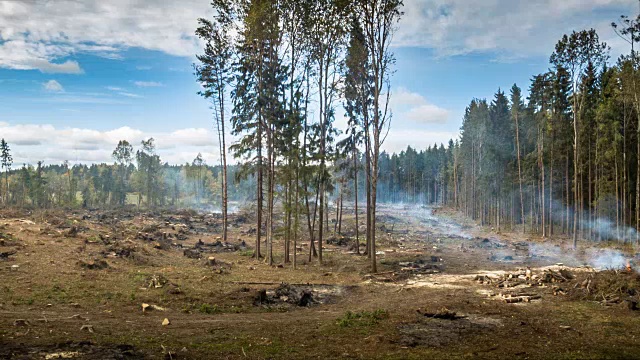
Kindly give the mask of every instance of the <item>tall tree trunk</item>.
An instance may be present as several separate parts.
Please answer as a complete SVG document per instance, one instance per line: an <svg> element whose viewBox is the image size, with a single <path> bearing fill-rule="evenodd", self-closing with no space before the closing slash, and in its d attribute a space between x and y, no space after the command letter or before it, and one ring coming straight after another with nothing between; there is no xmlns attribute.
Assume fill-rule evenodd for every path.
<svg viewBox="0 0 640 360"><path fill-rule="evenodd" d="M521 159L521 155L519 133L519 115L516 111L515 119L516 131L515 130L516 136L517 164L518 168L518 175L519 189L521 209L521 216L523 227L523 233L527 232L526 231L526 223L524 209L524 200L522 178Z"/></svg>
<svg viewBox="0 0 640 360"><path fill-rule="evenodd" d="M355 144L355 140L354 139L353 150L354 174L355 210L355 224L356 222L355 229L356 234L355 241L356 252L359 256L360 254L359 231L359 217L358 210L359 212L358 201L358 196L359 198L358 189L358 177L357 154L357 148Z"/></svg>

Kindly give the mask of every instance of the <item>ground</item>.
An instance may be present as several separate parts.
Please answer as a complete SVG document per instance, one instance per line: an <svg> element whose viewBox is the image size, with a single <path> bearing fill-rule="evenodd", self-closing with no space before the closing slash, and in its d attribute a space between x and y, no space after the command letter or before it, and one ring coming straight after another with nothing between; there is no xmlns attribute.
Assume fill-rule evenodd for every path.
<svg viewBox="0 0 640 360"><path fill-rule="evenodd" d="M274 245L276 265L272 266L252 258L254 237L251 217L241 213L231 216L229 243L220 242L220 216L186 211L162 212L113 211L35 212L3 210L0 215L0 358L19 359L237 359L279 359L340 358L423 359L427 358L620 359L640 358L640 316L635 309L640 288L631 245L581 243L579 251L571 251L568 239L558 236L543 240L515 232L497 232L474 224L452 211L418 207L381 206L379 217L379 273L370 275L368 259L353 252L354 212L347 210L341 236L334 235L325 248L324 264L308 263L308 242L298 243L298 269L283 263L280 239ZM630 260L630 267L602 272L581 264L597 255L616 253Z"/></svg>

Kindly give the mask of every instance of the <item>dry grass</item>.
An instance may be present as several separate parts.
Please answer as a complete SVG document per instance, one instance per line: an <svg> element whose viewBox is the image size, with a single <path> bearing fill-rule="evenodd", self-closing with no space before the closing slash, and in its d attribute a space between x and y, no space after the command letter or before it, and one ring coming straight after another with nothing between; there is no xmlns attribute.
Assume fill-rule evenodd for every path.
<svg viewBox="0 0 640 360"><path fill-rule="evenodd" d="M198 215L193 213L132 215L109 212L83 220L83 213L69 214L58 212L31 214L3 211L0 232L13 234L11 243L0 247L0 251L15 250L16 254L0 264L0 359L17 353L16 358L41 358L58 350L77 351L87 358L164 358L169 351L181 358L280 359L301 358L508 358L635 358L639 356L636 339L640 338L640 318L620 304L608 307L584 301L572 301L547 294L536 304L501 304L478 293L482 285L462 279L456 288L406 287L402 283L380 283L367 280L368 260L348 253L348 247L328 246L323 265L307 261L307 246L297 255L300 260L297 271L289 264L271 267L240 252L210 254L218 261L230 264L230 269L219 271L206 264L207 253L201 260L186 258L178 248L155 248L154 241L139 240L136 233L154 226L161 232L175 232L164 223L169 216L177 220ZM488 262L490 249L459 250L462 239L449 238L438 243L435 235L428 244L419 236L401 236L382 234L380 272L396 272L400 263L426 259L433 255L443 258L443 273L470 274L480 268L499 270L515 265ZM274 290L283 282L290 284L325 284L349 289L328 302L307 307L291 305L255 306L254 301L258 290ZM600 273L594 280L593 292L623 292L637 288L637 278L626 276L608 282L606 273ZM217 233L191 233L185 241L170 240L191 247L200 239L206 243L216 242ZM416 312L438 314L443 308L465 318L458 320L432 319ZM425 230L421 224L389 211L386 221L403 218L402 227ZM232 228L230 239L253 243L251 237L242 235L252 224ZM106 260L107 269L87 269L78 264ZM130 256L112 257L113 244L130 249ZM407 333L427 341L429 345L407 346ZM68 225L83 229L75 238L66 235ZM154 305L167 309L142 312L141 303ZM15 319L26 319L30 325L25 328L13 326ZM424 275L432 282L445 281L438 275ZM80 331L81 325L92 325L95 332ZM161 326L163 318L170 318L171 326ZM276 251L277 264L282 262L281 252ZM448 341L439 343L426 333ZM35 224L15 221L19 219L31 219ZM109 234L109 245L100 239ZM277 250L282 248L279 240L275 245Z"/></svg>

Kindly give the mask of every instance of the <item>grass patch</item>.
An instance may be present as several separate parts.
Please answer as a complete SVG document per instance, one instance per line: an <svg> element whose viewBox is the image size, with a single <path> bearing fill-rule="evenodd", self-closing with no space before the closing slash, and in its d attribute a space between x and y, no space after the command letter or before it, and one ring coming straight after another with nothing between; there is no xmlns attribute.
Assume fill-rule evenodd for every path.
<svg viewBox="0 0 640 360"><path fill-rule="evenodd" d="M252 250L246 250L242 251L238 251L237 254L241 256L248 257L253 257L254 251Z"/></svg>
<svg viewBox="0 0 640 360"><path fill-rule="evenodd" d="M222 312L222 310L216 305L212 305L204 303L198 308L198 310L200 313L209 314L213 314Z"/></svg>
<svg viewBox="0 0 640 360"><path fill-rule="evenodd" d="M341 317L337 320L337 324L341 327L367 327L376 325L382 320L387 319L389 315L387 311L382 309L379 309L374 311L365 311L355 312L348 311Z"/></svg>

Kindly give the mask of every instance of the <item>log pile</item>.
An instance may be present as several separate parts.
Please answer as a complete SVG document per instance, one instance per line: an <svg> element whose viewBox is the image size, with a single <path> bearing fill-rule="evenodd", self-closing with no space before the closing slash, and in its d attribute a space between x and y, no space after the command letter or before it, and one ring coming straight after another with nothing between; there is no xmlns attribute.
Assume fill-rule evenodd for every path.
<svg viewBox="0 0 640 360"><path fill-rule="evenodd" d="M496 294L491 292L490 296L509 304L522 303L528 303L532 301L541 299L543 297L538 293L534 292L534 288L546 288L552 284L553 295L565 295L566 291L556 284L567 283L576 279L575 275L567 269L562 269L556 270L550 269L546 269L536 274L529 268L523 270L519 270L515 272L502 274L497 276L493 275L477 275L473 280L482 284L489 285L498 288L503 289L503 292ZM527 292L521 292L526 289L532 289Z"/></svg>
<svg viewBox="0 0 640 360"><path fill-rule="evenodd" d="M477 275L473 280L483 284L492 285L499 288L511 288L520 286L524 287L543 286L554 283L563 283L575 279L575 277L569 270L561 269L557 271L550 269L545 269L542 273L534 274L531 269L527 268L528 269L521 270L511 273L506 273L496 277L488 275Z"/></svg>

